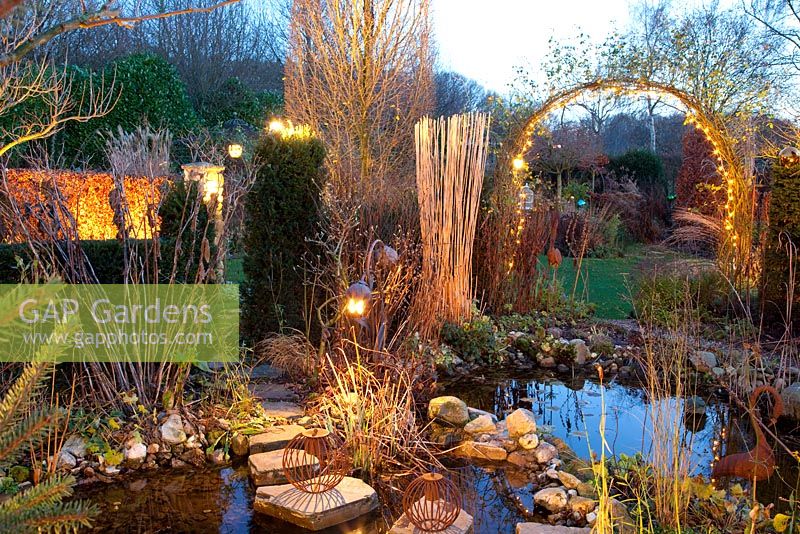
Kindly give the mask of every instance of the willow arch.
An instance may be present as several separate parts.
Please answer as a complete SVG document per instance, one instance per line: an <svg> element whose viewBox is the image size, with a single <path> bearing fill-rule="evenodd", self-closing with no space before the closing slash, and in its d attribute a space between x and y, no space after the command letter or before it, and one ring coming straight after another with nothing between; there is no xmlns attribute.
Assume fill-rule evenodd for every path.
<svg viewBox="0 0 800 534"><path fill-rule="evenodd" d="M693 125L703 133L712 146L718 172L722 178L726 189L726 201L717 253L718 265L729 278L736 282L743 282L753 278L755 274L752 258L754 211L754 188L753 177L736 150L736 141L728 130L721 116L708 111L692 96L671 85L642 80L605 78L594 80L568 88L552 95L530 115L523 125L512 137L512 141L498 160L501 172L511 177L512 187L517 191L522 185L518 170L513 163L524 161L524 156L531 147L537 126L554 110L565 107L585 93L610 91L620 95L648 94L671 97L677 100L687 109L686 123Z"/></svg>

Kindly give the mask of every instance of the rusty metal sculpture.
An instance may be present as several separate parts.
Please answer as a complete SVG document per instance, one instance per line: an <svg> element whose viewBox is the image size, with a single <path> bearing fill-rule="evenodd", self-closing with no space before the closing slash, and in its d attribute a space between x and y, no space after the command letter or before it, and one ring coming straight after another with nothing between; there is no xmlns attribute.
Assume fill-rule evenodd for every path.
<svg viewBox="0 0 800 534"><path fill-rule="evenodd" d="M755 414L757 401L762 393L768 393L772 398L774 403L770 415L770 424L774 424L783 412L783 402L777 391L772 386L760 386L753 391L749 399L749 410L751 422L756 435L756 444L754 448L746 452L727 455L716 462L712 470L712 479L717 480L723 477L736 477L759 481L768 479L774 471L776 461L772 448L765 438L760 422Z"/></svg>
<svg viewBox="0 0 800 534"><path fill-rule="evenodd" d="M551 222L549 246L547 253L548 263L553 269L558 269L562 261L562 255L559 249L555 247L555 243L558 231L560 216L558 210L554 209L551 213Z"/></svg>
<svg viewBox="0 0 800 534"><path fill-rule="evenodd" d="M302 432L290 441L284 451L282 459L283 472L288 481L296 488L304 493L317 494L324 493L333 489L342 481L349 471L350 465L345 453L342 440L337 436L325 429L310 429Z"/></svg>
<svg viewBox="0 0 800 534"><path fill-rule="evenodd" d="M402 504L405 515L413 525L423 532L439 532L445 530L455 522L461 510L461 495L455 484L438 473L425 473L410 483L403 495Z"/></svg>

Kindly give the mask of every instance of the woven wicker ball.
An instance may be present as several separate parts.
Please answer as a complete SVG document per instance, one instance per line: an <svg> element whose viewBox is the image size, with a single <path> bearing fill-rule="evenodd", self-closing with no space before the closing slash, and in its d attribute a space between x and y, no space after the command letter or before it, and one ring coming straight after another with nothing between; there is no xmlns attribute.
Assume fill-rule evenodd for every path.
<svg viewBox="0 0 800 534"><path fill-rule="evenodd" d="M403 496L402 504L405 515L415 527L424 532L437 532L445 530L455 522L460 512L461 500L461 495L455 484L438 473L427 473L412 481L407 488Z"/></svg>
<svg viewBox="0 0 800 534"><path fill-rule="evenodd" d="M349 462L345 453L342 440L337 436L325 429L309 429L302 432L290 441L284 450L282 461L283 472L288 481L297 489L306 493L317 494L326 492L335 488L349 472Z"/></svg>

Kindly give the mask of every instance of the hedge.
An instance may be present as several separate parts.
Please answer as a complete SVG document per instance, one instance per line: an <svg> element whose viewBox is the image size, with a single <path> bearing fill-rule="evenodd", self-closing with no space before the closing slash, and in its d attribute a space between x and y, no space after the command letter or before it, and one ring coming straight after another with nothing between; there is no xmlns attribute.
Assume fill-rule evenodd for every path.
<svg viewBox="0 0 800 534"><path fill-rule="evenodd" d="M309 303L305 295L300 267L305 254L313 250L305 239L316 231L318 220L317 202L323 175L324 147L318 139L296 136L286 138L276 135L265 135L256 146L255 155L263 164L254 185L246 197L243 270L245 275L245 282L242 289L242 334L252 341L258 341L269 333L288 328L304 329L303 311Z"/></svg>
<svg viewBox="0 0 800 534"><path fill-rule="evenodd" d="M800 165L785 166L777 163L772 167L772 188L769 207L769 227L766 241L763 274L763 290L762 307L767 317L782 321L786 306L787 292L791 264L786 248L789 239L800 248ZM800 289L796 288L793 296L794 300L792 322L800 321ZM793 270L797 284L800 262L795 254Z"/></svg>

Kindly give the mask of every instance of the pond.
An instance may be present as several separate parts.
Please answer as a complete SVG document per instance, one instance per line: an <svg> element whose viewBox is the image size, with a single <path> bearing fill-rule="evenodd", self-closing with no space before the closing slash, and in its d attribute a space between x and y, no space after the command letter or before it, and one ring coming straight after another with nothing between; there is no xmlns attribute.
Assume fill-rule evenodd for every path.
<svg viewBox="0 0 800 534"><path fill-rule="evenodd" d="M246 465L198 472L168 472L108 485L97 485L78 489L77 496L94 500L103 510L94 531L154 532L289 533L298 531L297 527L252 512L253 490L248 481ZM471 406L493 412L499 416L519 406L531 409L539 421L565 442L583 459L589 459L589 449L600 451L601 436L598 429L604 400L606 408L605 439L616 454L648 453L651 444L646 396L641 389L614 383L608 384L603 390L598 383L583 379L559 380L540 373L512 378L491 375L446 383L442 393L457 395ZM516 523L525 520L518 508L519 504L532 509L531 485L512 470L465 466L452 473L462 490L466 510L475 517L475 534L513 533ZM748 428L730 415L726 404L710 398L705 418L696 419L686 433L692 443L692 464L697 473L708 474L712 442L720 436L722 425L730 425L728 439L732 446L745 447L751 442ZM760 502L775 502L779 509L786 506L777 497L787 498L797 485L797 463L787 454L776 450L779 461L778 471L768 482L757 485ZM381 512L326 530L324 534L345 533L373 534L387 531ZM520 497L516 505L509 497L509 491Z"/></svg>

